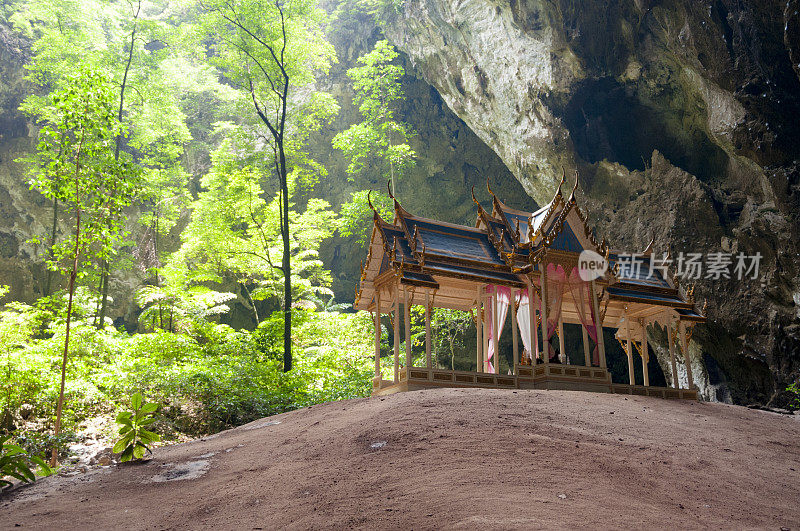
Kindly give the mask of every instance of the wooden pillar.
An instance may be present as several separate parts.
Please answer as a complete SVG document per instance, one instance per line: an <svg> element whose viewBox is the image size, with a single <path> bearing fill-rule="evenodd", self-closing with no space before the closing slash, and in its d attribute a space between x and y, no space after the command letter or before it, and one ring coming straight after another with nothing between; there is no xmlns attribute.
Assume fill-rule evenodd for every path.
<svg viewBox="0 0 800 531"><path fill-rule="evenodd" d="M498 330L499 326L498 303L499 305L497 287L495 286L492 296L492 342L494 354L493 354L495 369L495 374L499 374L500 369L499 358L499 332Z"/></svg>
<svg viewBox="0 0 800 531"><path fill-rule="evenodd" d="M488 328L489 328L489 315L491 307L491 296L487 297L485 293L483 295L483 335L484 339L482 345L482 363L480 372L488 372L488 345L491 340Z"/></svg>
<svg viewBox="0 0 800 531"><path fill-rule="evenodd" d="M594 310L599 352L600 367L605 368L607 367L604 343L604 338L601 318L599 310L599 304L594 279L590 283L592 299L592 303Z"/></svg>
<svg viewBox="0 0 800 531"><path fill-rule="evenodd" d="M549 294L547 292L547 271L546 264L540 263L541 270L540 274L541 304L541 322L543 354L543 358L544 363L549 363L549 354L547 330L548 327L547 322L547 298Z"/></svg>
<svg viewBox="0 0 800 531"><path fill-rule="evenodd" d="M642 318L642 335L641 339L642 351L642 359L643 381L644 386L649 386L649 379L648 368L649 356L647 336L647 326L646 321Z"/></svg>
<svg viewBox="0 0 800 531"><path fill-rule="evenodd" d="M406 361L405 363L407 378L409 374L408 371L413 365L413 348L410 327L410 320L411 316L410 309L410 303L408 293L408 289L404 287L404 313L405 331L404 329L406 348Z"/></svg>
<svg viewBox="0 0 800 531"><path fill-rule="evenodd" d="M430 315L431 311L430 304L430 295L429 291L426 291L425 298L425 336L426 358L426 366L428 369L432 369L431 348L431 336Z"/></svg>
<svg viewBox="0 0 800 531"><path fill-rule="evenodd" d="M395 383L399 382L399 361L400 339L400 321L399 298L399 284L397 284L393 292L393 318L394 316L393 325L394 347L394 381Z"/></svg>
<svg viewBox="0 0 800 531"><path fill-rule="evenodd" d="M624 315L626 326L627 337L626 344L626 353L628 361L629 381L630 385L635 385L635 377L633 361L633 357L631 339L631 335L630 320L626 312Z"/></svg>
<svg viewBox="0 0 800 531"><path fill-rule="evenodd" d="M380 348L381 328L380 321L381 317L380 298L380 291L376 288L375 295L375 306L374 326L375 328L374 333L375 365L375 377L381 379L380 353Z"/></svg>
<svg viewBox="0 0 800 531"><path fill-rule="evenodd" d="M517 366L519 363L519 352L517 318L516 295L516 290L512 289L512 293L510 301L512 333L512 349L513 357L512 374L516 374L517 370Z"/></svg>
<svg viewBox="0 0 800 531"><path fill-rule="evenodd" d="M680 336L682 349L684 354L684 358L686 366L688 385L688 389L693 389L694 385L691 366L688 347L688 342L686 336L686 326L685 322L681 321L680 324Z"/></svg>
<svg viewBox="0 0 800 531"><path fill-rule="evenodd" d="M672 369L673 384L673 388L678 389L679 387L679 382L676 362L674 340L675 340L672 325L671 318L667 323L667 332L670 358Z"/></svg>
<svg viewBox="0 0 800 531"><path fill-rule="evenodd" d="M483 336L482 332L483 328L482 307L483 299L483 293L480 284L477 289L476 302L476 346L476 372L481 372L482 362Z"/></svg>
<svg viewBox="0 0 800 531"><path fill-rule="evenodd" d="M569 360L568 359L565 348L565 341L563 323L563 295L560 301L561 307L559 310L558 328L559 346L559 358L562 364L567 364Z"/></svg>
<svg viewBox="0 0 800 531"><path fill-rule="evenodd" d="M538 341L534 332L537 325L536 318L536 312L534 306L534 298L535 290L532 277L530 278L528 288L528 297L529 303L528 307L529 315L529 319L530 327L529 325L530 342L532 350L531 355L533 365L535 365L539 355Z"/></svg>
<svg viewBox="0 0 800 531"><path fill-rule="evenodd" d="M590 367L591 365L591 359L589 341L588 334L586 328L581 321L582 339L584 352L585 366ZM592 315L590 310L587 314L587 309L585 303L585 298L583 288L583 286L580 286L579 291L579 302L582 312L584 312L584 315Z"/></svg>

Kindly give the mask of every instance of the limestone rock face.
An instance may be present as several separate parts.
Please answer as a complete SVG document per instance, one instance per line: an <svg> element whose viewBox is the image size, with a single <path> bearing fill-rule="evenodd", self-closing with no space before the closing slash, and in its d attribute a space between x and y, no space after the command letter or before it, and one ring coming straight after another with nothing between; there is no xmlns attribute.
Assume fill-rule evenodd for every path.
<svg viewBox="0 0 800 531"><path fill-rule="evenodd" d="M407 54L419 74L438 90L443 100L500 158L538 204L550 201L562 171L580 170L581 201L601 234L619 249L642 249L654 237L656 252L762 254L758 279L698 279L695 293L698 301L708 300L709 325L697 328L691 350L707 398L784 403L783 389L800 375L800 255L798 249L800 202L800 63L800 3L796 1L692 2L687 0L598 2L519 0L407 0L399 8L387 10L386 34L392 43Z"/></svg>

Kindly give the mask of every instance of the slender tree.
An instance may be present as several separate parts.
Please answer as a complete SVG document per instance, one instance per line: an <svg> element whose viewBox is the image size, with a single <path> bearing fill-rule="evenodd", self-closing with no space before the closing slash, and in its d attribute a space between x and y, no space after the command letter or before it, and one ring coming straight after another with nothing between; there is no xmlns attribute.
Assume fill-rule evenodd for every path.
<svg viewBox="0 0 800 531"><path fill-rule="evenodd" d="M50 265L68 275L68 297L59 399L56 414L55 435L60 435L73 306L76 283L84 268L91 264L92 259L106 259L121 236L121 210L131 202L137 173L127 157L118 160L114 155L115 136L125 132L115 115L113 87L107 78L86 68L71 79L68 85L52 93L48 107L42 109L40 139L34 161L31 185L47 197L62 204L62 214L68 215L73 231L53 246L52 253L54 258ZM50 465L55 466L57 459L57 448L53 448Z"/></svg>
<svg viewBox="0 0 800 531"><path fill-rule="evenodd" d="M207 35L212 35L218 44L216 63L247 97L259 120L268 131L270 141L272 169L278 180L279 225L282 242L281 264L273 266L283 274L284 288L284 372L292 369L292 296L289 167L287 162L288 118L293 109L291 88L306 85L311 82L315 71L327 69L334 57L333 49L323 36L322 29L323 13L313 0L278 0L269 2L261 0L201 0L200 5L208 15L204 28Z"/></svg>
<svg viewBox="0 0 800 531"><path fill-rule="evenodd" d="M58 90L66 85L76 65L86 65L108 77L114 86L116 118L129 131L126 136L116 136L113 155L117 161L123 153L134 154L140 165L148 169L139 198L142 202L144 223L152 221L147 209L159 210L166 202L186 205L186 194L176 193L173 186L164 186L164 176L168 175L180 187L185 186L186 176L179 166L182 147L190 138L183 113L178 104L178 94L171 81L177 77L169 68L174 68L177 48L170 47L170 41L175 37L176 29L168 24L170 9L168 0L156 0L145 5L141 0L62 1L37 0L21 0L13 19L16 28L33 40L33 58L26 67L31 81L48 90L28 95L21 109L34 117L46 103L46 91ZM107 312L111 277L117 252L103 259L99 265L98 304L94 320L97 327L103 327ZM54 200L51 242L56 242L59 202ZM161 190L169 197L155 197ZM51 283L48 276L45 287L48 292ZM163 226L170 227L169 219Z"/></svg>

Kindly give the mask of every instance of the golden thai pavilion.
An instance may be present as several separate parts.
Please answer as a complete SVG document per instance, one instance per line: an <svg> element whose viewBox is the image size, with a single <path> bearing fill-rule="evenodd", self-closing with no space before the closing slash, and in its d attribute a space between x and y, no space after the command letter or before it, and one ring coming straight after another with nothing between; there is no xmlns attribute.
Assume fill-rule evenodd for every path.
<svg viewBox="0 0 800 531"><path fill-rule="evenodd" d="M480 387L517 389L568 389L696 399L688 353L688 341L693 325L706 319L695 307L691 293L685 294L668 277L666 268L654 268L652 244L642 253L628 255L609 249L604 241L599 243L576 201L575 188L567 199L562 194L563 178L551 202L533 213L508 208L492 192L492 212L485 210L476 199L477 219L474 228L418 217L406 211L394 197L394 222L386 222L374 209L374 224L354 306L373 313L375 326L375 360L374 395L434 387ZM473 311L476 322L476 371L445 370L432 366L430 314L433 307ZM647 367L649 356L647 326L654 324L666 328L671 369L671 387L650 386ZM629 383L614 383L607 368L603 329L613 328L627 355ZM409 310L414 304L425 307L425 364L413 365ZM390 380L382 377L380 359L381 315L389 314L392 322L394 367ZM513 360L507 374L500 374L500 337L510 312ZM581 325L583 350L568 357L565 345L564 323ZM682 352L688 388L679 388L677 351ZM586 270L587 256L601 262L606 269ZM401 320L404 324L405 360L400 360ZM634 361L641 362L643 381L635 382Z"/></svg>

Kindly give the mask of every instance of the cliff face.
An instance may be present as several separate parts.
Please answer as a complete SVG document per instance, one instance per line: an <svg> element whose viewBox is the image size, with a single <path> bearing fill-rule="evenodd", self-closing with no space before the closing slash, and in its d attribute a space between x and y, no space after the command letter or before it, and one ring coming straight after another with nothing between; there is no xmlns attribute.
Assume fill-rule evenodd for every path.
<svg viewBox="0 0 800 531"><path fill-rule="evenodd" d="M518 208L532 208L551 199L562 169L580 169L580 200L602 236L621 249L642 249L654 237L656 252L742 252L763 255L758 280L698 280L695 298L708 300L709 325L696 328L692 343L693 368L708 398L781 403L780 392L800 371L800 289L798 249L800 200L800 119L800 2L633 0L614 3L518 0L409 0L392 3L383 32L401 50L408 75L403 81L406 97L400 115L420 133L411 143L420 156L416 168L397 187L405 207L419 214L461 223L475 221L469 190L491 178L494 191ZM34 149L35 131L16 109L30 88L23 79L27 45L0 26L0 283L11 284L13 298L30 301L41 295L46 278L38 250L26 240L47 233L53 216L50 205L28 187L20 166L12 161ZM333 22L329 33L340 60L320 86L336 95L342 109L335 123L314 138L311 152L330 172L314 193L338 207L357 186L345 177L346 161L330 147L330 138L359 119L345 71L382 36L368 16L351 11ZM325 264L334 272L334 288L338 301L351 300L363 251L351 241L338 239L327 242L321 251ZM132 295L142 279L130 271L112 284L112 318L125 317L128 330L136 323ZM241 327L249 324L249 312L235 305L230 320ZM199 176L207 163L204 151L190 164ZM378 176L365 176L375 189L386 189ZM210 124L192 123L192 131L209 131ZM347 2L324 0L330 11ZM655 348L665 368L663 350Z"/></svg>
<svg viewBox="0 0 800 531"><path fill-rule="evenodd" d="M497 153L526 191L540 204L551 199L563 166L569 175L576 167L580 172L581 200L600 233L615 247L641 250L654 237L656 252L739 253L762 255L758 280L697 280L696 299L708 299L709 324L696 330L692 349L693 363L703 370L707 396L724 382L734 402L783 401L782 389L799 375L800 363L800 288L798 250L800 199L800 80L800 2L633 0L613 3L523 0L409 0L388 15L387 35L460 118Z"/></svg>

